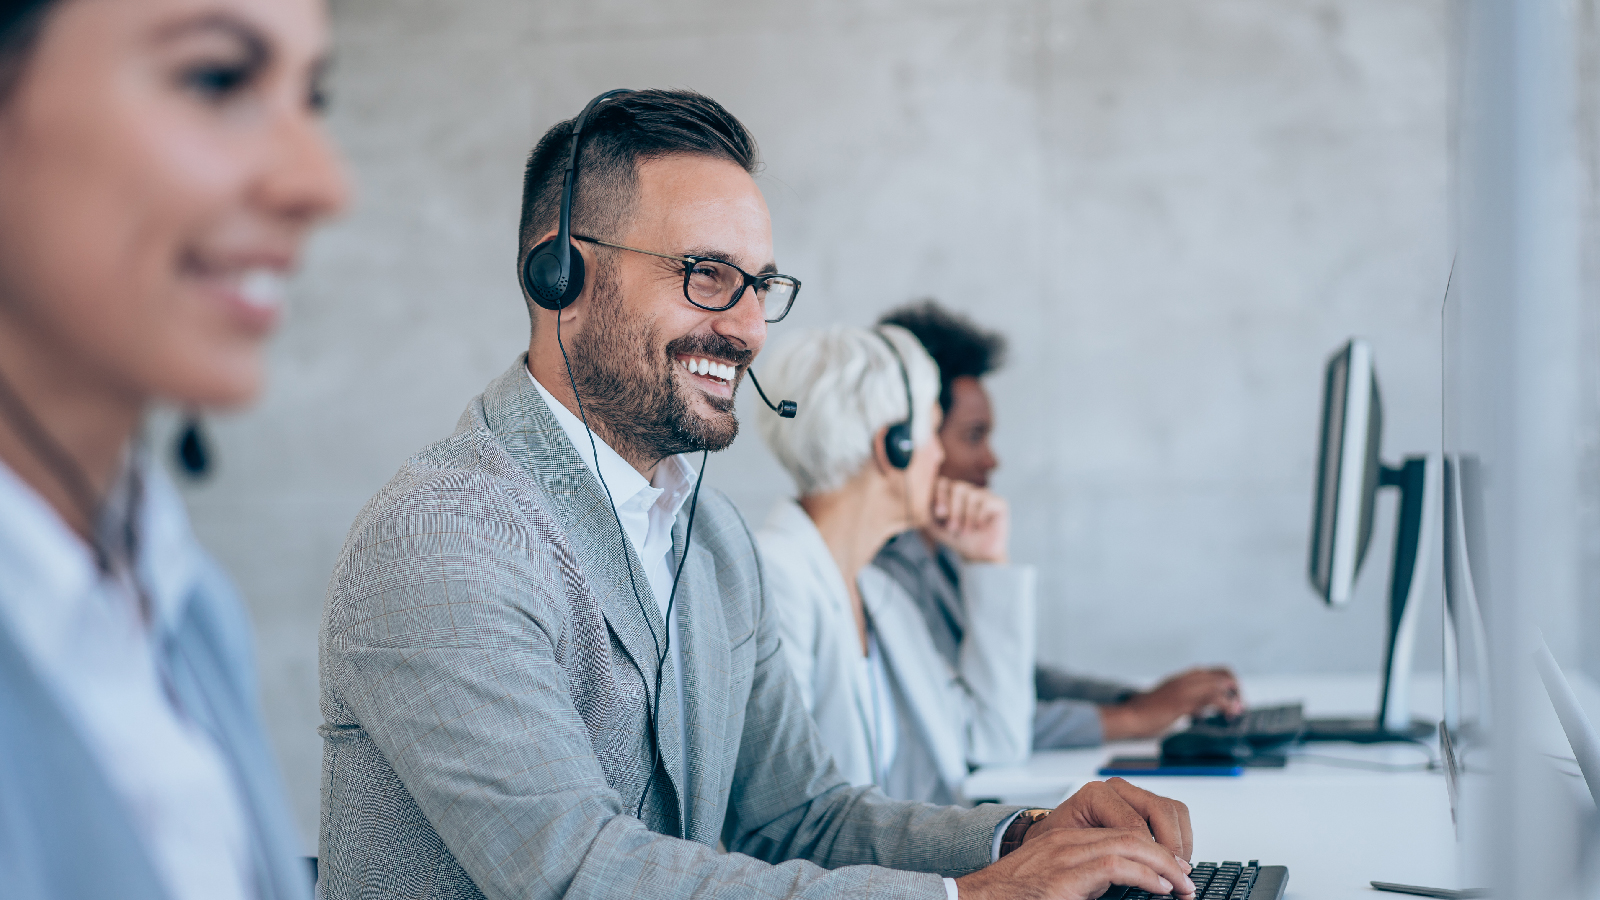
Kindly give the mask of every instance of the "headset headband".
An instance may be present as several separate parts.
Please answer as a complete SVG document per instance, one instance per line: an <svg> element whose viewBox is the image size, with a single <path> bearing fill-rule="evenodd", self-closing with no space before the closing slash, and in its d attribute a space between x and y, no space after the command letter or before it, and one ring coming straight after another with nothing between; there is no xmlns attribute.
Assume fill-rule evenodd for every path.
<svg viewBox="0 0 1600 900"><path fill-rule="evenodd" d="M879 329L874 329L874 333L885 343L897 363L907 402L907 414L903 422L909 434L914 418L914 402L907 368L902 356L889 337Z"/></svg>
<svg viewBox="0 0 1600 900"><path fill-rule="evenodd" d="M561 281L564 285L570 277L571 227L572 201L582 133L591 115L608 100L619 95L634 92L627 89L618 89L605 92L591 100L574 120L571 132L569 153L564 169L562 197L559 218L558 234L553 248L560 265Z"/></svg>
<svg viewBox="0 0 1600 900"><path fill-rule="evenodd" d="M912 430L914 418L914 400L911 389L908 370L901 354L887 335L881 329L873 328L874 333L882 339L896 361L899 370L907 401L906 418L887 427L883 440L886 459L893 468L903 470L910 465L915 449L915 442Z"/></svg>

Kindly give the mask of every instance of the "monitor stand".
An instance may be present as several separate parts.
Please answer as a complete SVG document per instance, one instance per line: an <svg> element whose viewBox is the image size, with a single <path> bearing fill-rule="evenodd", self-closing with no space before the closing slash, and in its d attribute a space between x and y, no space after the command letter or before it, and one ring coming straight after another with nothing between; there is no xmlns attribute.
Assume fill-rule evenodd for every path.
<svg viewBox="0 0 1600 900"><path fill-rule="evenodd" d="M1399 488L1397 525L1390 583L1387 647L1377 715L1353 718L1306 718L1303 741L1344 741L1360 743L1406 742L1424 739L1436 733L1436 723L1412 718L1409 711L1409 684L1420 609L1433 536L1434 511L1438 503L1440 473L1438 460L1432 456L1405 458L1399 468L1382 466L1379 486Z"/></svg>
<svg viewBox="0 0 1600 900"><path fill-rule="evenodd" d="M1421 719L1412 719L1407 727L1399 732L1380 727L1374 718L1306 718L1302 740L1308 742L1343 741L1358 743L1412 742L1426 739L1435 733L1437 726Z"/></svg>

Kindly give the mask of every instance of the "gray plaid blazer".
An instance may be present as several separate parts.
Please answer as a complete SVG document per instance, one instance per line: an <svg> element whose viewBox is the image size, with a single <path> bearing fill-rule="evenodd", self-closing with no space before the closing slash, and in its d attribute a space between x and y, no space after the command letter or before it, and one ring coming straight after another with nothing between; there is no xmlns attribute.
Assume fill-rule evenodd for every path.
<svg viewBox="0 0 1600 900"><path fill-rule="evenodd" d="M756 549L741 516L721 494L704 490L678 595L688 746L682 748L676 702L659 703L657 775L652 781L647 719L665 627L653 597L637 602L628 580L643 567L617 529L604 493L534 389L520 360L467 408L454 434L415 455L358 516L332 577L319 641L324 748L320 892L326 898L697 897L945 897L938 875L961 875L988 864L994 829L1015 807L950 808L890 801L874 789L849 787L828 757L791 681L765 599ZM673 539L682 557L683 515ZM643 795L643 821L632 817Z"/></svg>

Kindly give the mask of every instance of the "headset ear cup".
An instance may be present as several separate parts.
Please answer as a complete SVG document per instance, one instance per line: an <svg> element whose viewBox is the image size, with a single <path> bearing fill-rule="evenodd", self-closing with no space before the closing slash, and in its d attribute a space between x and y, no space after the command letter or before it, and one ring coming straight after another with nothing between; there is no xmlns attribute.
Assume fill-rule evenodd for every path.
<svg viewBox="0 0 1600 900"><path fill-rule="evenodd" d="M537 245L526 257L522 272L523 289L539 307L549 310L560 310L571 304L582 291L585 280L585 265L583 257L575 244L569 254L569 272L563 280L559 258L553 251L554 239Z"/></svg>
<svg viewBox="0 0 1600 900"><path fill-rule="evenodd" d="M893 468L902 470L907 468L910 464L914 450L914 443L911 437L909 423L901 422L889 426L885 434L884 440L886 459Z"/></svg>
<svg viewBox="0 0 1600 900"><path fill-rule="evenodd" d="M570 272L565 291L559 302L559 308L564 308L576 300L584 288L586 275L586 268L583 256L574 245L570 255Z"/></svg>

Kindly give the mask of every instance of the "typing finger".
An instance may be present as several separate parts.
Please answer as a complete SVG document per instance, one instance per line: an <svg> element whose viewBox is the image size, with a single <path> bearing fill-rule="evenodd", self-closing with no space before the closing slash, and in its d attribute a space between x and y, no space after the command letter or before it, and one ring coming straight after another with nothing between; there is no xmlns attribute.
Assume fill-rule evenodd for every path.
<svg viewBox="0 0 1600 900"><path fill-rule="evenodd" d="M1232 715L1236 715L1243 712L1243 703L1239 690L1237 682L1231 674L1224 673L1213 676L1211 696L1209 702Z"/></svg>
<svg viewBox="0 0 1600 900"><path fill-rule="evenodd" d="M1101 873L1109 877L1111 883L1127 885L1179 895L1193 895L1194 887L1188 875L1188 866L1161 846L1149 840L1149 835L1135 831L1120 830L1102 832L1102 837L1089 845L1080 845L1062 855L1076 857L1086 869L1101 868Z"/></svg>
<svg viewBox="0 0 1600 900"><path fill-rule="evenodd" d="M1121 778L1111 778L1106 783L1127 805L1143 818L1155 840L1174 854L1187 860L1192 853L1192 831L1187 807L1178 801L1158 795L1135 786Z"/></svg>

